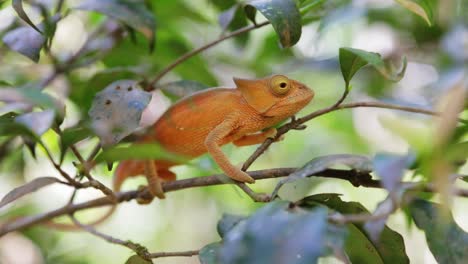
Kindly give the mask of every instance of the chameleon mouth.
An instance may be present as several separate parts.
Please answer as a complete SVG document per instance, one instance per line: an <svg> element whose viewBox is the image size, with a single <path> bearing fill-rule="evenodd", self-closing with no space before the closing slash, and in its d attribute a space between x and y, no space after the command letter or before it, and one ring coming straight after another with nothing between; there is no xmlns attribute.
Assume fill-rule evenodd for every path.
<svg viewBox="0 0 468 264"><path fill-rule="evenodd" d="M292 115L299 111L299 110L303 108L312 100L314 96L314 92L310 89L308 87L304 86L305 87L301 88L302 92L295 93L287 97L273 105L270 109L275 109L276 113L280 108L283 113L288 113Z"/></svg>

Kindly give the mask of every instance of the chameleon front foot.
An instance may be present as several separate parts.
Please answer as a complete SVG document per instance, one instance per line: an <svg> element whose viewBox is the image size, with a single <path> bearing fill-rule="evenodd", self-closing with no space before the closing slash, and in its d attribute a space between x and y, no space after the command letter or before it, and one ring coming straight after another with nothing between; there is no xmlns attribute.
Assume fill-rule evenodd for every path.
<svg viewBox="0 0 468 264"><path fill-rule="evenodd" d="M147 180L148 184L148 188L149 194L147 195L142 195L137 198L137 202L140 204L147 204L151 203L155 196L159 198L164 200L165 196L162 186L161 180L158 175L156 169L155 165L153 161L146 161L145 164L145 176ZM138 190L141 191L144 187L145 186L139 186Z"/></svg>
<svg viewBox="0 0 468 264"><path fill-rule="evenodd" d="M138 196L136 199L137 203L143 205L149 204L153 201L154 197L155 196L150 193L144 193L143 190L146 189L146 186L140 185L138 188L139 195Z"/></svg>
<svg viewBox="0 0 468 264"><path fill-rule="evenodd" d="M251 176L244 172L239 170L236 170L232 172L227 174L231 179L244 183L255 183L255 178L254 180Z"/></svg>

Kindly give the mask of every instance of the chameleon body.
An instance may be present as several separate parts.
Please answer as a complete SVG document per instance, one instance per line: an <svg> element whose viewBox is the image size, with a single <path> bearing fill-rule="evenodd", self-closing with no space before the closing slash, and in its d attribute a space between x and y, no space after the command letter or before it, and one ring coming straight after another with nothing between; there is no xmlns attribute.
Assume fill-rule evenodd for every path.
<svg viewBox="0 0 468 264"><path fill-rule="evenodd" d="M252 145L263 142L266 138L276 136L276 129L270 127L295 114L312 100L314 92L302 83L288 78L282 75L276 75L262 79L250 80L233 78L237 88L213 88L196 93L173 104L138 142L156 142L169 151L186 157L193 158L208 152L226 175L235 180L243 182L253 183L254 179L247 174L231 164L226 156L221 150L221 146L231 142L238 146ZM114 190L118 191L126 178L138 175L145 175L148 180L150 193L163 199L164 195L160 185L161 181L175 180L175 174L168 169L176 164L165 160L147 161L128 160L120 163L116 170L114 181Z"/></svg>

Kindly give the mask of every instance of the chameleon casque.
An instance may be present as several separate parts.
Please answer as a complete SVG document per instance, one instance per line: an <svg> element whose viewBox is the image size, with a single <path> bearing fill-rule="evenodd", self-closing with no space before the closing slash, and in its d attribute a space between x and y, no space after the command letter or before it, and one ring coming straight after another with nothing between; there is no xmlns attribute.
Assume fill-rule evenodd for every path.
<svg viewBox="0 0 468 264"><path fill-rule="evenodd" d="M172 105L138 141L143 143L156 142L169 151L190 158L194 158L208 152L225 174L234 180L253 184L254 179L233 165L219 147L231 142L238 146L245 146L261 143L267 138L276 136L276 129L271 127L283 120L294 115L311 101L315 93L305 85L282 75L274 75L261 79L250 80L234 78L235 88L213 88L201 91L184 98ZM146 176L151 194L160 198L165 198L161 186L161 181L168 181L176 179L176 175L168 169L172 166L179 165L172 162L161 160L150 161L128 160L120 163L115 171L113 190L118 191L125 180L129 177L140 175Z"/></svg>

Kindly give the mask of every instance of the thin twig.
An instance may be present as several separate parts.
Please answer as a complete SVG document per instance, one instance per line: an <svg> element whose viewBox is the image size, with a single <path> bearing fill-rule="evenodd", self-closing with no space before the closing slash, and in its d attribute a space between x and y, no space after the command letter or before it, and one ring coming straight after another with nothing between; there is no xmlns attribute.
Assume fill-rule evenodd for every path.
<svg viewBox="0 0 468 264"><path fill-rule="evenodd" d="M40 87L44 88L54 81L57 77L71 68L72 64L76 62L80 57L80 56L84 54L89 45L102 30L104 28L107 21L103 21L93 32L92 31L85 42L77 52L68 58L63 62L59 65L55 64L54 67L54 71L49 75L40 83ZM52 59L55 61L55 58Z"/></svg>
<svg viewBox="0 0 468 264"><path fill-rule="evenodd" d="M351 103L341 104L342 100L341 98L336 102L340 102L339 106L335 102L335 104L329 107L322 109L318 110L298 119L293 120L290 122L285 124L277 129L277 133L274 139L269 138L264 141L256 150L244 163L242 169L245 172L255 160L265 152L274 141L282 135L306 122L318 117L334 111L345 109L362 107L366 107L390 109L435 116L438 116L440 113L434 111L413 107L404 106L391 104L380 102L357 102ZM462 122L461 118L458 120Z"/></svg>
<svg viewBox="0 0 468 264"><path fill-rule="evenodd" d="M72 151L72 152L79 161L80 163L80 172L87 178L88 182L89 183L84 183L80 186L78 186L82 188L85 187L93 187L101 191L104 195L108 196L112 199L115 199L115 195L113 191L102 183L94 178L91 174L90 171L91 167L89 162L83 158L81 154L78 150L74 144L72 144L69 146ZM54 129L54 130L60 137L63 136L63 133L59 126Z"/></svg>
<svg viewBox="0 0 468 264"><path fill-rule="evenodd" d="M92 162L99 152L101 148L101 144L99 142L93 149L86 160L87 164L88 163Z"/></svg>
<svg viewBox="0 0 468 264"><path fill-rule="evenodd" d="M151 253L150 256L152 258L171 257L191 257L199 254L200 250L193 250L189 251L173 252L161 252Z"/></svg>
<svg viewBox="0 0 468 264"><path fill-rule="evenodd" d="M163 77L173 69L180 64L190 58L198 54L203 51L212 47L225 40L242 34L250 31L264 26L270 24L269 20L264 22L244 27L234 31L229 34L224 35L215 40L204 45L196 49L192 50L181 56L172 63L158 73L154 79L148 84L148 89L154 89L154 85Z"/></svg>
<svg viewBox="0 0 468 264"><path fill-rule="evenodd" d="M133 242L129 241L124 241L122 240L103 233L97 230L93 227L88 225L83 224L76 219L73 214L69 214L70 218L73 222L73 223L89 233L101 238L110 243L120 245L126 247L130 249L143 258L148 260L152 258L148 251L145 247Z"/></svg>
<svg viewBox="0 0 468 264"><path fill-rule="evenodd" d="M73 213L87 209L112 205L115 206L115 203L106 197L105 197L69 206L65 206L55 210L42 214L18 219L12 222L0 226L0 237L10 232L26 228L36 224L48 221L56 217ZM211 176L192 178L163 183L163 189L166 193L185 189L206 186L210 186L226 184L232 184L235 182L227 180L227 176L223 174L219 174ZM355 186L360 186L374 188L383 188L379 180L370 179L368 174L356 174L356 171L327 169L323 171L309 176L332 178L340 179L349 181ZM278 168L247 172L251 177L257 180L283 177L288 175L297 170L297 168ZM139 191L135 191L121 192L116 194L118 203L129 201L149 194L148 190L144 189ZM414 187L414 191L433 193L437 193L437 190L431 185ZM454 195L468 198L468 190L462 189L454 189ZM408 184L408 182L403 182L400 184Z"/></svg>

